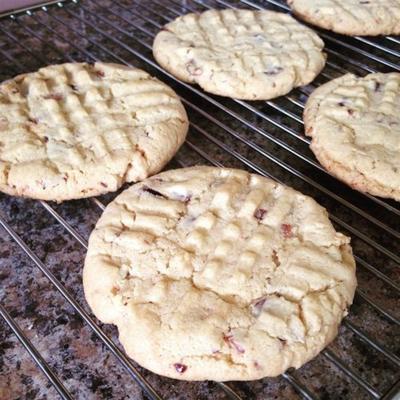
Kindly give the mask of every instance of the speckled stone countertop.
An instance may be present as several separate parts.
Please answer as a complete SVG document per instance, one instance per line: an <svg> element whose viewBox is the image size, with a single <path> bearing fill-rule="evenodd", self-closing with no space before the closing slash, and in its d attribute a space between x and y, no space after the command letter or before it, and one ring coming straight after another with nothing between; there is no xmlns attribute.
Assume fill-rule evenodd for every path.
<svg viewBox="0 0 400 400"><path fill-rule="evenodd" d="M388 201L386 208L349 189L307 161L316 161L303 140L300 105L314 86L292 91L290 100L282 98L271 103L255 102L245 106L232 100L209 96L217 102L212 104L205 98L202 91L195 92L185 87L155 67L150 50L152 36L161 24L190 8L204 10L200 1L157 0L149 1L117 0L85 0L77 5L68 3L63 10L57 6L49 7L49 12L39 11L32 16L20 16L15 22L8 18L0 20L0 79L7 79L19 73L34 70L43 65L73 60L91 60L95 57L106 61L127 62L144 69L168 83L185 99L189 116L193 124L187 142L167 168L198 164L208 164L216 161L224 165L265 172L313 197L329 210L338 229L351 236L355 254L359 257L358 270L359 291L346 323L342 325L339 336L324 355L320 355L302 368L292 372L293 376L318 399L368 399L370 395L328 359L333 353L380 394L386 393L400 378L400 372L395 360L390 360L354 333L354 326L398 357L400 353L400 329L394 318L385 317L365 301L366 296L399 320L399 293L392 283L400 284L398 259L399 241L395 234L382 229L382 223L395 231L400 231L399 205ZM146 399L140 387L79 315L4 229L0 227L0 301L74 397L78 399ZM0 215L62 284L76 301L91 315L83 295L81 277L85 248L48 211L41 202L15 198L0 194ZM0 399L58 399L58 395L4 321L0 317ZM227 399L225 392L215 382L182 382L160 377L137 366L139 370L165 399ZM102 211L91 199L49 205L86 241ZM279 377L253 382L229 382L230 386L244 399L297 399L301 397L286 379ZM366 59L326 37L331 63L313 85L317 85L341 74L338 65L357 73L364 72L357 64L366 64ZM104 332L119 346L116 328L98 323ZM390 66L368 59L368 66L383 72L392 70ZM371 47L353 39L345 39L346 43L371 52ZM396 43L379 39L375 42L400 50ZM381 225L355 211L354 207L373 216ZM376 51L376 55L395 63L399 60ZM206 5L223 7L217 1L207 0ZM335 194L348 202L354 209L334 198ZM384 278L380 280L370 267L375 267ZM115 195L99 198L104 203L109 202ZM380 251L375 242L385 247L390 253ZM282 142L289 146L289 151L282 149ZM397 214L389 210L388 206L396 208ZM195 107L207 112L211 119ZM279 108L291 112L284 115ZM297 157L296 151L308 159Z"/></svg>

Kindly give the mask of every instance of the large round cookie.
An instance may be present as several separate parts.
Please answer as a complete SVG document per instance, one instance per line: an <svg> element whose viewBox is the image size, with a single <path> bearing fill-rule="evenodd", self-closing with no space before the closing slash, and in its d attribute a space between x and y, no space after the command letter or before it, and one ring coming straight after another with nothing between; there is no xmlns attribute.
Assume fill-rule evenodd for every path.
<svg viewBox="0 0 400 400"><path fill-rule="evenodd" d="M84 63L70 63L42 68L36 72L18 76L0 85L0 190L9 194L47 200L61 201L91 196L117 190L123 183L143 179L157 172L170 160L184 140L188 129L188 120L184 109L177 95L166 85L139 69L115 64L96 63L92 65Z"/></svg>
<svg viewBox="0 0 400 400"><path fill-rule="evenodd" d="M375 73L362 78L349 74L336 79L321 86L312 93L306 105L304 114L305 130L306 134L312 138L311 148L322 165L334 175L354 188L377 196L393 198L400 202L400 73Z"/></svg>
<svg viewBox="0 0 400 400"><path fill-rule="evenodd" d="M310 23L325 29L331 30L338 33L349 35L396 35L400 34L400 0L372 0L368 1L352 0L288 0L289 5L297 16Z"/></svg>
<svg viewBox="0 0 400 400"><path fill-rule="evenodd" d="M239 10L228 9L224 10L211 10L198 14L191 13L180 17L165 26L163 30L156 35L153 45L153 53L155 58L164 68L183 81L199 84L204 90L219 95L250 100L271 98L286 94L293 88L311 82L323 68L325 63L325 55L322 51L324 45L321 39L313 31L299 23L289 15L270 11Z"/></svg>
<svg viewBox="0 0 400 400"><path fill-rule="evenodd" d="M162 173L128 188L108 206L91 235L83 275L83 280L86 299L97 317L104 322L116 324L119 330L120 339L128 354L141 365L159 374L184 380L248 380L278 375L290 367L299 367L317 354L336 336L340 322L352 301L356 285L355 266L348 238L334 230L324 209L310 198L266 178L238 170L207 167L194 167Z"/></svg>

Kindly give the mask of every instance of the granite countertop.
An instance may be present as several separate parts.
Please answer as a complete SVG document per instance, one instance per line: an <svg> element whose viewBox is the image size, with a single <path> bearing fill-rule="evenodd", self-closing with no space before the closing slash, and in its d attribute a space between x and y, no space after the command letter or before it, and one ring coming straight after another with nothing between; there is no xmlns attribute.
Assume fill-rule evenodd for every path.
<svg viewBox="0 0 400 400"><path fill-rule="evenodd" d="M0 80L7 79L19 73L34 70L45 64L73 60L90 60L89 54L106 61L124 60L144 69L168 83L184 98L204 110L218 121L232 129L237 137L222 129L188 105L187 110L191 121L206 132L208 138L195 128L190 130L187 142L167 168L176 168L182 165L206 164L216 160L224 165L249 169L253 166L312 196L333 214L338 229L351 236L355 253L398 285L400 280L399 267L391 258L356 236L360 233L379 243L395 254L399 254L399 240L328 195L327 190L341 197L393 229L399 231L400 219L386 208L347 188L289 151L284 150L269 138L281 140L309 159L315 160L306 144L290 133L302 133L302 126L298 121L277 111L280 106L301 118L301 110L293 103L284 98L275 100L272 106L262 102L248 103L266 117L259 116L234 101L211 96L219 104L213 105L138 57L135 51L151 60L151 35L159 28L142 18L161 24L186 10L182 6L202 9L200 2L171 0L135 1L82 0L81 5L69 4L65 6L74 16L56 6L50 8L49 15L42 11L35 12L35 19L28 16L19 17L20 24L7 18L0 21L0 52L6 55L0 59ZM0 227L0 301L76 399L146 399L138 385L82 319L7 233ZM83 297L81 274L86 249L37 201L15 198L0 193L0 215L49 269L86 311L91 313ZM0 317L0 399L57 399L58 395L4 321ZM357 336L348 325L343 324L338 337L329 349L378 391L384 394L400 377L400 371L395 365ZM319 399L368 399L369 395L322 354L292 374ZM400 326L378 313L357 295L347 320L395 354L400 355ZM160 377L137 366L139 370L164 397L170 399L227 399L226 395L215 382L182 382ZM252 382L234 382L228 384L245 399L297 399L301 397L283 377ZM51 205L86 241L102 211L89 199ZM360 291L399 319L398 292L359 263L357 275ZM319 84L341 73L333 66L328 66L315 83ZM292 100L302 102L314 87L310 85L302 90L296 90L291 93ZM116 328L98 323L104 331L119 346ZM355 59L354 53L327 40L330 48ZM217 107L223 104L247 122L242 122ZM384 72L391 69L371 60L370 66ZM95 24L109 35L108 39L81 19ZM337 65L344 65L343 59L330 53L330 60ZM243 164L234 154L240 154L253 164ZM100 197L103 203L109 202L116 194ZM346 64L347 69L360 74L360 68ZM208 161L193 149L193 145L207 155ZM274 156L284 162L283 167L274 162ZM209 6L218 6L215 0L207 0ZM325 188L325 194L309 180ZM359 46L365 46L348 39L347 43ZM399 210L398 203L387 202L391 206ZM258 145L257 150L248 146L249 142ZM269 153L269 158L263 156L258 150ZM284 124L287 129L281 130L277 124ZM346 224L355 227L350 233ZM290 167L300 172L295 175ZM217 142L226 148L218 147Z"/></svg>

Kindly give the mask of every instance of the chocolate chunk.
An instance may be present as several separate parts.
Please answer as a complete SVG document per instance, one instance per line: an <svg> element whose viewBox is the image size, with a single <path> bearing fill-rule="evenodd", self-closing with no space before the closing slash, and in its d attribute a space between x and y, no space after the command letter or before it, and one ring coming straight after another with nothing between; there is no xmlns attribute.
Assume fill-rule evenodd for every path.
<svg viewBox="0 0 400 400"><path fill-rule="evenodd" d="M175 363L174 366L177 372L181 374L185 372L187 370L187 366L183 364L179 363Z"/></svg>
<svg viewBox="0 0 400 400"><path fill-rule="evenodd" d="M375 83L374 90L375 92L379 92L381 87L381 83L380 83L376 81Z"/></svg>
<svg viewBox="0 0 400 400"><path fill-rule="evenodd" d="M272 259L274 263L277 268L280 266L280 261L277 253L276 250L273 250L272 253Z"/></svg>
<svg viewBox="0 0 400 400"><path fill-rule="evenodd" d="M202 68L196 66L194 60L190 60L186 65L186 69L189 74L194 76L198 76L202 74L203 72Z"/></svg>
<svg viewBox="0 0 400 400"><path fill-rule="evenodd" d="M59 101L63 100L63 96L61 94L57 93L51 93L42 97L45 99L53 99L57 101Z"/></svg>
<svg viewBox="0 0 400 400"><path fill-rule="evenodd" d="M267 214L267 210L262 208L257 209L254 213L254 217L258 220L260 221L264 219L265 215Z"/></svg>
<svg viewBox="0 0 400 400"><path fill-rule="evenodd" d="M224 333L223 338L223 339L229 346L229 347L233 348L239 353L243 354L245 351L245 350L242 345L237 342L234 338L232 334L225 335Z"/></svg>
<svg viewBox="0 0 400 400"><path fill-rule="evenodd" d="M261 298L256 299L252 302L250 306L251 312L253 316L258 317L260 314L265 303L266 299L265 297L261 297Z"/></svg>
<svg viewBox="0 0 400 400"><path fill-rule="evenodd" d="M279 66L275 67L272 67L263 72L267 75L270 76L277 75L283 71L283 68Z"/></svg>
<svg viewBox="0 0 400 400"><path fill-rule="evenodd" d="M282 224L281 227L281 231L284 237L284 238L288 238L292 237L293 233L292 232L292 225L288 224Z"/></svg>
<svg viewBox="0 0 400 400"><path fill-rule="evenodd" d="M166 199L168 199L168 197L157 191L147 186L143 186L142 189L142 191L146 192L154 196L159 197Z"/></svg>

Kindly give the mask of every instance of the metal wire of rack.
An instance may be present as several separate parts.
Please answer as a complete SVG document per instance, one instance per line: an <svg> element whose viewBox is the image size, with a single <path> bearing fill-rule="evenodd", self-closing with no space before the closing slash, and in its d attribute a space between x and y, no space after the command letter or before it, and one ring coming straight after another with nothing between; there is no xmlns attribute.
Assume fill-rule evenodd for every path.
<svg viewBox="0 0 400 400"><path fill-rule="evenodd" d="M289 11L282 0L203 0L153 0L149 1L117 0L112 2L105 0L66 0L2 15L0 21L0 34L8 44L0 47L3 63L19 74L32 69L32 63L39 66L54 62L103 59L145 68L171 85L180 95L188 111L191 120L189 137L172 163L180 167L200 163L207 163L218 166L238 166L291 185L314 197L328 209L331 219L339 229L352 236L358 269L359 286L351 313L345 320L338 339L306 366L297 371L287 371L279 381L294 399L295 393L304 399L333 398L371 398L388 400L400 395L400 320L397 309L400 290L399 271L400 208L397 203L354 192L328 175L315 160L308 149L309 140L303 135L301 114L308 95L319 84L347 72L363 75L370 72L400 71L400 39L395 37L369 39L361 37L349 38L321 31L329 58L325 69L312 84L294 90L283 98L262 102L249 102L219 98L205 93L197 87L179 81L156 64L151 55L151 43L156 32L168 21L184 13L224 7L269 8L280 11ZM0 224L4 232L40 271L64 300L92 331L106 351L113 355L143 391L145 397L151 399L169 398L160 393L161 381L144 371L128 358L114 340L86 309L82 298L74 296L68 286L68 278L62 280L31 247L23 232L18 232L14 215L0 212ZM4 305L6 301L2 293L0 314L6 324L29 353L62 399L79 398L79 394L59 377L57 369L51 367L35 346L29 332L21 328ZM87 247L87 240L81 227L65 211L65 205L55 205L42 201L37 203L80 247L83 255ZM264 398L257 383L244 385L232 383L213 383L215 399L222 394L229 399ZM339 394L333 389L327 391L321 388L322 377L314 371L322 366L328 370L328 381L341 382L347 389ZM111 197L104 196L78 202L76 210L85 202L100 212ZM35 51L19 35L35 40L46 53ZM380 361L362 364L363 351ZM270 380L261 381L262 388L268 387ZM0 202L10 201L6 196L1 196ZM47 53L53 53L54 59L48 60ZM288 398L278 391L277 396Z"/></svg>

